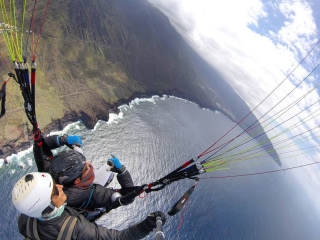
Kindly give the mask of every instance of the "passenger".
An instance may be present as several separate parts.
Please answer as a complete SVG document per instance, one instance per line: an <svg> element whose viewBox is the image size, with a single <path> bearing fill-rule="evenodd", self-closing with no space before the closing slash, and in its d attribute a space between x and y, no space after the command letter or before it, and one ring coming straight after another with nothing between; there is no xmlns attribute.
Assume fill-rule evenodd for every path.
<svg viewBox="0 0 320 240"><path fill-rule="evenodd" d="M42 171L49 172L56 183L64 185L64 191L67 196L67 200L68 206L94 211L99 208L103 208L110 210L113 202L117 201L121 201L121 194L114 189L106 188L102 185L93 183L95 177L94 175L93 166L88 162L86 160L85 156L77 151L72 150L60 152L54 157L48 155L48 151L42 151L43 153L38 152L42 150L35 142L34 147L34 153L38 168L38 171ZM82 145L82 141L80 136L70 136L66 135L60 136L55 135L44 138L45 147L51 149L57 148L61 146L66 145L70 147L76 146L75 149ZM111 170L117 174L117 178L123 192L127 192L134 187L132 179L130 174L122 164L118 158L114 157L110 159L114 166ZM133 200L120 202L118 205L127 205L134 201ZM43 163L43 167L39 167L39 163Z"/></svg>
<svg viewBox="0 0 320 240"><path fill-rule="evenodd" d="M164 225L165 221L165 215L159 211L149 214L147 218L141 222L123 230L109 229L90 222L78 211L66 205L67 197L63 191L63 185L55 184L49 173L32 172L22 177L15 185L12 191L12 201L17 210L21 213L18 219L18 226L20 234L27 239L42 239L46 240L65 239L76 239L80 240L97 239L141 239L147 236L156 226L156 218L159 216Z"/></svg>

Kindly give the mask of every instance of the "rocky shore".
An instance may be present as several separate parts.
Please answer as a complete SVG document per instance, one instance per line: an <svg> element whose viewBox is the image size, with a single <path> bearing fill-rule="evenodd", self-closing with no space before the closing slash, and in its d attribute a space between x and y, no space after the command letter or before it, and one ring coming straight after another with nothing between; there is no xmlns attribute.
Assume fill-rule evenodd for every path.
<svg viewBox="0 0 320 240"><path fill-rule="evenodd" d="M67 0L65 1L53 1L50 6L37 51L36 110L38 123L44 134L48 133L53 130L61 130L69 123L81 120L87 128L92 129L98 120L108 121L110 112L117 112L120 105L127 104L135 98L146 98L156 95L171 95L189 100L197 104L201 107L220 111L232 121L237 122L250 112L248 106L224 80L216 70L206 62L190 47L173 27L167 18L147 1L104 0L106 1ZM12 81L7 86L7 111L5 116L0 119L0 158L4 158L29 147L32 143L32 127L25 115L19 85ZM239 125L244 128L257 120L253 114ZM38 7L45 8L45 3L40 1ZM0 44L0 51L5 52L4 46ZM5 58L10 63L8 54ZM1 61L0 67L5 68ZM35 21L42 21L41 17ZM33 13L29 11L27 15Z"/></svg>
<svg viewBox="0 0 320 240"><path fill-rule="evenodd" d="M93 129L98 120L108 121L110 113L119 113L119 106L123 105L127 105L136 98L149 98L155 95L163 96L159 93L156 91L142 94L138 93L134 93L131 97L124 99L120 99L116 102L112 104L105 103L104 107L105 107L104 111L101 111L97 113L91 112L91 114L85 113L82 111L76 111L68 112L60 119L55 119L49 124L43 128L39 126L41 128L43 135L49 134L52 131L56 131L61 130L69 124L80 120L89 129ZM33 142L32 129L30 124L25 124L18 127L14 134L19 140L15 139L6 141L5 140L0 145L0 158L5 158L10 155L26 149L30 147ZM191 101L195 101L192 96L188 96L177 92L169 92L165 95L171 95L179 97ZM221 109L216 109L208 106L207 107L205 103L195 102L201 107L209 108L213 110L217 110L221 111ZM232 120L232 116L225 112L224 114ZM97 102L92 102L92 105L100 104ZM13 133L9 135L13 138ZM23 112L23 109L20 110Z"/></svg>

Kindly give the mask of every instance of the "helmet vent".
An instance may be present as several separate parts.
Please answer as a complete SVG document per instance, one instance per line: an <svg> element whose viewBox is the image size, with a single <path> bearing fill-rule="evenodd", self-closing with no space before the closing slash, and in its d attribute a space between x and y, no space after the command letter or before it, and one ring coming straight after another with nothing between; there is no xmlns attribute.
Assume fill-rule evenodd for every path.
<svg viewBox="0 0 320 240"><path fill-rule="evenodd" d="M62 171L67 171L73 168L73 166L70 166L66 168ZM77 163L77 162L76 161L76 163Z"/></svg>
<svg viewBox="0 0 320 240"><path fill-rule="evenodd" d="M34 177L33 176L32 174L27 174L25 177L25 181L27 182L32 181Z"/></svg>

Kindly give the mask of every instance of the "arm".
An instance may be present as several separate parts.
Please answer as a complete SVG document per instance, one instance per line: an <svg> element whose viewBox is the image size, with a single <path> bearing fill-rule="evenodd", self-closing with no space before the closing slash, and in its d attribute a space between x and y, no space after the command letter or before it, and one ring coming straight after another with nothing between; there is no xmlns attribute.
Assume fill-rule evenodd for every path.
<svg viewBox="0 0 320 240"><path fill-rule="evenodd" d="M117 174L117 179L122 188L134 187L133 181L130 173L128 172L130 171L125 171L125 172Z"/></svg>
<svg viewBox="0 0 320 240"><path fill-rule="evenodd" d="M118 173L117 177L118 181L122 188L127 188L132 187L134 186L131 175L130 174L126 169L127 168L123 165L122 164L118 158L113 155L112 154L112 158L108 159L108 165L112 166L111 171Z"/></svg>
<svg viewBox="0 0 320 240"><path fill-rule="evenodd" d="M35 141L33 146L33 150L35 161L39 172L47 172L48 169L50 165L50 162L53 157L51 150L59 147L65 145L71 146L74 144L80 146L82 145L81 137L79 136L69 136L65 134L66 135L59 136L61 135L54 135L46 137L41 139L40 143L39 145L39 141Z"/></svg>
<svg viewBox="0 0 320 240"><path fill-rule="evenodd" d="M72 239L82 240L95 239L115 239L122 240L131 239L129 240L141 239L147 236L156 226L157 217L160 217L164 226L166 220L165 215L161 212L155 212L148 215L146 219L139 223L122 230L109 229L90 222L82 215L77 213L77 211L69 207L67 207L64 209L70 211L70 213L65 212L59 217L46 221L38 221L38 225L37 230L39 235L41 239L56 239L59 233L60 229L64 222L66 218L70 215L77 216L78 219L72 233ZM20 234L26 237L27 216L21 213L18 219L18 227Z"/></svg>
<svg viewBox="0 0 320 240"><path fill-rule="evenodd" d="M128 239L132 240L145 238L156 226L156 216L160 216L163 221L161 222L165 222L165 215L160 212L156 212L149 215L146 219L139 223L122 230L109 229L98 225L97 224L88 222L83 216L79 216L78 222L74 230L72 235L72 239L85 239L83 240L90 239L115 239L124 240Z"/></svg>
<svg viewBox="0 0 320 240"><path fill-rule="evenodd" d="M111 171L116 172L118 173L117 177L118 181L122 188L121 187L120 192L123 196L133 191L135 187L134 186L132 178L129 172L130 171L127 171L125 166L123 165L122 164L118 158L111 154L112 158L108 159L108 163L111 167L112 165ZM127 205L133 202L134 201L134 197L130 200L123 201L121 202L123 205Z"/></svg>
<svg viewBox="0 0 320 240"><path fill-rule="evenodd" d="M57 146L57 142L53 139L57 138L55 136L51 136L44 138L41 135L41 141L34 141L33 148L33 152L35 161L39 172L46 172L50 165L50 161L53 157L51 151L49 150L56 148ZM45 147L45 152L44 150Z"/></svg>
<svg viewBox="0 0 320 240"><path fill-rule="evenodd" d="M64 134L65 135L53 135L46 137L43 139L47 145L50 150L66 145L70 147L75 144L75 145L80 146L82 145L82 141L80 136Z"/></svg>
<svg viewBox="0 0 320 240"><path fill-rule="evenodd" d="M52 135L47 137L46 137L43 139L46 143L48 147L50 150L55 149L61 146L62 146L58 141L57 139L62 137L59 135Z"/></svg>

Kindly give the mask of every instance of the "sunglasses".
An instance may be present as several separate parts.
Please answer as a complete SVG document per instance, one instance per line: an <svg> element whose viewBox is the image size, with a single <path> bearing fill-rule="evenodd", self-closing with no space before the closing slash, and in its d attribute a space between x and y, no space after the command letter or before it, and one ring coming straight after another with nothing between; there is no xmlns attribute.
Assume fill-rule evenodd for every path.
<svg viewBox="0 0 320 240"><path fill-rule="evenodd" d="M59 196L59 191L55 183L53 183L53 187L51 195L51 197L55 196Z"/></svg>
<svg viewBox="0 0 320 240"><path fill-rule="evenodd" d="M84 179L87 175L86 173L85 175L86 172L90 170L90 164L85 163L83 170L80 176L80 180Z"/></svg>

